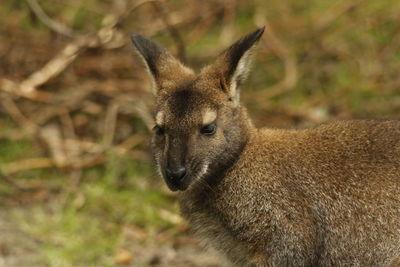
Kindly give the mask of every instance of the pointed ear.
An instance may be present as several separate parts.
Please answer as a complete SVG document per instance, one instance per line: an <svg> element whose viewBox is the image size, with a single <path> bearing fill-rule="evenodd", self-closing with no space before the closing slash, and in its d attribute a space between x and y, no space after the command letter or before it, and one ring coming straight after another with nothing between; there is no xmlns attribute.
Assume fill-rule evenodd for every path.
<svg viewBox="0 0 400 267"><path fill-rule="evenodd" d="M205 71L208 72L218 73L219 76L221 89L227 93L232 101L238 105L240 96L238 87L247 77L250 68L253 51L257 42L263 34L265 27L262 27L239 40L223 52L211 66L207 67Z"/></svg>
<svg viewBox="0 0 400 267"><path fill-rule="evenodd" d="M167 90L173 88L194 75L193 71L185 66L168 51L157 43L139 34L132 34L131 39L135 47L137 52L144 62L153 81L153 89L155 94L159 94L161 90Z"/></svg>

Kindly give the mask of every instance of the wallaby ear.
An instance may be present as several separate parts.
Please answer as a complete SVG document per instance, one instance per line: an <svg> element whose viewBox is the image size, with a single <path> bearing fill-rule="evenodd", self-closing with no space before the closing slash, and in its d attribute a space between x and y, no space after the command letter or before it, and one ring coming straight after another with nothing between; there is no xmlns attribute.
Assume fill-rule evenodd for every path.
<svg viewBox="0 0 400 267"><path fill-rule="evenodd" d="M220 83L221 89L227 93L232 101L238 105L240 96L238 87L247 77L251 65L252 53L257 42L263 34L265 27L263 27L247 35L233 44L222 53L212 65L204 70L208 72L219 73Z"/></svg>
<svg viewBox="0 0 400 267"><path fill-rule="evenodd" d="M155 94L159 94L163 89L167 90L176 87L183 81L194 75L193 71L186 67L167 50L155 42L139 34L132 34L131 39L139 55L147 67L149 73L153 80L153 89Z"/></svg>

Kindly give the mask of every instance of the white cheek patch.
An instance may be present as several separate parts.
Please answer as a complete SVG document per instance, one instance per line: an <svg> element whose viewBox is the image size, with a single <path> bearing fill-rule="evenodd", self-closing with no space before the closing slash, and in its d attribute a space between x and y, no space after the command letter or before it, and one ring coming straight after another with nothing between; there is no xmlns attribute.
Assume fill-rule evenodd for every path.
<svg viewBox="0 0 400 267"><path fill-rule="evenodd" d="M202 176L203 176L207 173L209 164L206 162L203 166L199 175L200 178L202 178Z"/></svg>
<svg viewBox="0 0 400 267"><path fill-rule="evenodd" d="M208 186L210 188L209 184L204 180L203 179L203 178L207 173L209 167L209 163L208 162L204 162L203 165L196 175L195 174L194 182L202 184Z"/></svg>
<svg viewBox="0 0 400 267"><path fill-rule="evenodd" d="M164 121L164 113L160 111L160 112L157 113L155 119L157 125L163 125Z"/></svg>
<svg viewBox="0 0 400 267"><path fill-rule="evenodd" d="M160 177L163 178L162 170L161 169L160 159L160 155L158 152L155 156L156 165L157 167L157 171Z"/></svg>
<svg viewBox="0 0 400 267"><path fill-rule="evenodd" d="M217 112L213 110L209 109L206 109L203 113L203 119L202 121L203 125L207 125L213 122L217 117Z"/></svg>

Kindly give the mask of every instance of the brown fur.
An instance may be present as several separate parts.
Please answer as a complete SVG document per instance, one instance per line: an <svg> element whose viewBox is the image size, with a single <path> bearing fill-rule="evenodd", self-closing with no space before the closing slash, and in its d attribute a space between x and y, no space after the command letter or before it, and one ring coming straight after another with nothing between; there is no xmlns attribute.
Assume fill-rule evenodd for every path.
<svg viewBox="0 0 400 267"><path fill-rule="evenodd" d="M295 130L255 129L245 110L238 102L238 87L244 78L247 70L248 53L262 34L260 30L245 37L226 50L213 65L205 68L197 76L181 65L170 70L168 87L160 86L165 82L150 69L157 85L157 111L163 111L162 132L153 137L153 149L160 172L172 190L179 190L179 200L183 216L187 219L195 232L208 245L218 250L235 266L399 266L400 260L400 120L373 120L334 122L311 129ZM217 130L213 136L202 136L199 132L205 110L217 112ZM165 58L173 57L162 49L163 57L146 58L146 48L138 37L132 38L140 53L144 53L145 63L150 66L166 69ZM166 166L183 164L187 169L187 174L179 184L173 184L165 174Z"/></svg>

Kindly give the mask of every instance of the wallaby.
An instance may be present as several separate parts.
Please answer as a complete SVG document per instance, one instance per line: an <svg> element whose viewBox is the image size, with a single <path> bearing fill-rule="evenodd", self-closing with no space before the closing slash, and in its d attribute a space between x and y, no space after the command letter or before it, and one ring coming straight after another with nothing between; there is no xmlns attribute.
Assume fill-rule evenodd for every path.
<svg viewBox="0 0 400 267"><path fill-rule="evenodd" d="M200 239L224 255L233 266L400 266L400 120L367 120L335 122L310 129L292 130L255 128L239 101L239 88L247 75L252 53L265 28L261 28L239 40L219 55L214 63L204 68L197 74L174 58L171 53L154 42L138 34L132 35L132 40L153 79L156 96L155 125L152 147L158 168L168 187L173 191L178 191L181 212Z"/></svg>

